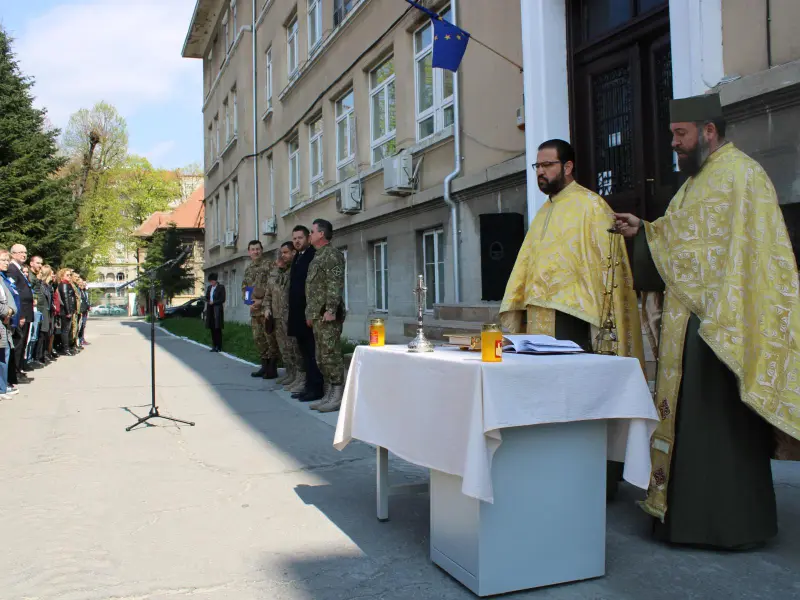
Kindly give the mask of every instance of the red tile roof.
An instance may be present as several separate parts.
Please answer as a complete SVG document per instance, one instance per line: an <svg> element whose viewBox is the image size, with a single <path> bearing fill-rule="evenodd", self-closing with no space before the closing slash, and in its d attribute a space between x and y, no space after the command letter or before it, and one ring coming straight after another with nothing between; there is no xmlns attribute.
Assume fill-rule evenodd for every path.
<svg viewBox="0 0 800 600"><path fill-rule="evenodd" d="M173 222L180 229L196 229L203 228L205 224L204 220L205 208L203 201L204 197L204 186L200 185L189 197L186 201L170 212L155 212L133 234L140 237L150 237L157 229L168 228Z"/></svg>

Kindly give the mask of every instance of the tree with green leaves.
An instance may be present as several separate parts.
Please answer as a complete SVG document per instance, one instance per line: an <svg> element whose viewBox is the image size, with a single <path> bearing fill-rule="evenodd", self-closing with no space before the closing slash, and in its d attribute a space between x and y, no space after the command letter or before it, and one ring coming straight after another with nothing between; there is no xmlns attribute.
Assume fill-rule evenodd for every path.
<svg viewBox="0 0 800 600"><path fill-rule="evenodd" d="M142 270L144 274L140 280L139 291L149 300L151 286L155 283L156 295L156 300L169 299L194 288L194 275L187 257L170 267L161 268L154 276L146 275L147 271L154 269L168 261L178 259L182 253L185 246L174 223L167 228L157 230L147 245L147 256L142 265Z"/></svg>
<svg viewBox="0 0 800 600"><path fill-rule="evenodd" d="M21 72L12 50L11 41L4 30L0 27L0 244L7 247L14 243L24 243L31 254L40 254L55 267L66 264L70 256L81 248L81 236L76 226L79 204L70 191L71 179L61 176L65 161L58 153L57 141L59 131L50 127L46 120L46 112L33 106L31 91L33 80Z"/></svg>

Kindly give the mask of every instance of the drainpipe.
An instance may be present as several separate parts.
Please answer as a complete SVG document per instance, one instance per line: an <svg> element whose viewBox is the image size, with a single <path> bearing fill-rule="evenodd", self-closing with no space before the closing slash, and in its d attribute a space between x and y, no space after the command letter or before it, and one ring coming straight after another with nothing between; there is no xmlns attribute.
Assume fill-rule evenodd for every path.
<svg viewBox="0 0 800 600"><path fill-rule="evenodd" d="M459 79L459 72L454 72L453 76L454 96L453 100L454 114L454 170L445 177L443 199L450 209L451 235L453 242L454 297L457 304L461 302L460 285L460 250L458 212L457 206L451 197L451 183L461 172L462 167L461 160L460 106ZM457 14L457 0L451 0L451 12L454 25L458 25Z"/></svg>
<svg viewBox="0 0 800 600"><path fill-rule="evenodd" d="M259 198L258 155L258 142L257 89L257 35L256 31L257 19L257 12L256 8L257 2L254 0L252 2L252 106L253 138L253 169L254 191L254 203L255 235L253 239L260 239Z"/></svg>

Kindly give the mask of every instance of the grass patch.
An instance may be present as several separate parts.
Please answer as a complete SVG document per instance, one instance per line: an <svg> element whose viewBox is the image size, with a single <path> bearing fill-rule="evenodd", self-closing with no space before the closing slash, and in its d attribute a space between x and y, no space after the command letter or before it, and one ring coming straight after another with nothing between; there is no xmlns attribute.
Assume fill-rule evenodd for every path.
<svg viewBox="0 0 800 600"><path fill-rule="evenodd" d="M229 321L224 324L223 335L223 351L245 360L258 364L260 363L260 357L255 347L250 326L237 322ZM211 339L210 330L205 327L205 322L199 318L186 318L176 317L158 321L159 325L173 334L187 338L211 347Z"/></svg>
<svg viewBox="0 0 800 600"><path fill-rule="evenodd" d="M232 321L225 322L223 333L223 347L224 351L238 357L256 364L260 364L260 357L253 341L250 325ZM173 334L190 339L210 347L211 343L210 331L205 326L205 322L199 318L186 318L176 317L158 321L159 325ZM357 345L366 345L367 341L352 341L342 337L341 342L342 354L351 354Z"/></svg>

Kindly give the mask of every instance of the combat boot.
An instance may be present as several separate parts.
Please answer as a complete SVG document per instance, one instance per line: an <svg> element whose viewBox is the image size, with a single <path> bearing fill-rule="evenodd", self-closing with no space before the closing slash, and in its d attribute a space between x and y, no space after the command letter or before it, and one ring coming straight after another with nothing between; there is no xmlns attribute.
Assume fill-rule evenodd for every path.
<svg viewBox="0 0 800 600"><path fill-rule="evenodd" d="M331 392L330 397L327 403L318 408L318 411L322 413L334 412L339 410L343 397L344 385L333 385L331 388Z"/></svg>
<svg viewBox="0 0 800 600"><path fill-rule="evenodd" d="M266 369L267 367L268 360L263 358L261 362L261 366L258 370L251 373L251 377L257 378L258 377L263 377Z"/></svg>
<svg viewBox="0 0 800 600"><path fill-rule="evenodd" d="M287 367L283 375L279 376L275 381L276 385L282 386L286 384L291 378L291 368Z"/></svg>
<svg viewBox="0 0 800 600"><path fill-rule="evenodd" d="M287 379L283 383L283 389L288 391L292 386L296 380L297 375L297 371L294 367L287 371Z"/></svg>
<svg viewBox="0 0 800 600"><path fill-rule="evenodd" d="M305 385L306 381L305 373L299 372L296 377L295 381L288 391L295 393L299 393L305 391Z"/></svg>
<svg viewBox="0 0 800 600"><path fill-rule="evenodd" d="M261 378L269 380L274 379L278 377L277 366L277 359L271 358L266 361L263 373Z"/></svg>
<svg viewBox="0 0 800 600"><path fill-rule="evenodd" d="M313 410L318 410L322 406L327 403L330 399L332 387L329 383L325 382L324 385L324 396L320 399L313 402L308 407Z"/></svg>

